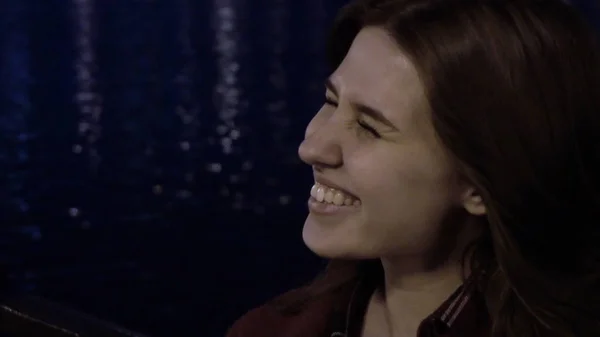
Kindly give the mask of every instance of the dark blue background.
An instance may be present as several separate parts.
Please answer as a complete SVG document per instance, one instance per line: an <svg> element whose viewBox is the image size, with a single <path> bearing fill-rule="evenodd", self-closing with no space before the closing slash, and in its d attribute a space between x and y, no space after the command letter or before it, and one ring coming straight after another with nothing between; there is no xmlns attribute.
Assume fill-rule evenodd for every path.
<svg viewBox="0 0 600 337"><path fill-rule="evenodd" d="M230 323L249 308L286 289L310 279L321 264L301 243L301 231L311 179L310 169L297 159L296 150L308 121L321 103L325 68L323 48L328 27L342 0L95 0L0 0L0 215L2 219L0 256L15 289L42 295L155 336L221 336Z"/></svg>

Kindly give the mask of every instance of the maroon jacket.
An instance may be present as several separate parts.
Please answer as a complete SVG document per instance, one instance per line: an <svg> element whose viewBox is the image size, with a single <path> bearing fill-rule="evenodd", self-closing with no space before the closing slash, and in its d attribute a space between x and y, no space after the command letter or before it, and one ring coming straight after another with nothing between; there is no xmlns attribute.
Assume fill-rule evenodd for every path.
<svg viewBox="0 0 600 337"><path fill-rule="evenodd" d="M374 289L371 285L365 285L358 282L348 288L352 291L341 291L336 294L325 295L309 304L301 312L294 314L285 314L276 309L273 305L267 304L252 310L237 321L228 332L227 337L360 337L362 329L362 321L370 298ZM467 282L452 295L433 313L421 323L417 337L489 337L490 324L488 314L480 294L475 289L473 285Z"/></svg>

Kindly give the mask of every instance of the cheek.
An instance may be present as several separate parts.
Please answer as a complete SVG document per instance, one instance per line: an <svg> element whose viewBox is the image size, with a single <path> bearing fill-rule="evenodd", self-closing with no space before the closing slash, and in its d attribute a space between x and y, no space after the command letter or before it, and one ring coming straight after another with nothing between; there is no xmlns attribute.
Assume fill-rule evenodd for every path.
<svg viewBox="0 0 600 337"><path fill-rule="evenodd" d="M347 167L352 167L352 176L358 192L362 193L361 197L365 198L364 202L370 202L382 207L392 202L398 207L418 207L417 203L421 203L423 208L432 207L448 198L450 190L453 190L452 176L446 163L426 153L407 149L387 150L372 149L364 152L364 156L357 156L354 161L347 163Z"/></svg>
<svg viewBox="0 0 600 337"><path fill-rule="evenodd" d="M429 167L429 161L415 156L397 156L393 158L389 155L355 163L355 177L360 176L357 187L364 206L361 216L360 236L365 244L373 245L383 252L394 252L417 253L427 249L434 244L440 230L441 225L450 207L452 200L447 177L443 171Z"/></svg>

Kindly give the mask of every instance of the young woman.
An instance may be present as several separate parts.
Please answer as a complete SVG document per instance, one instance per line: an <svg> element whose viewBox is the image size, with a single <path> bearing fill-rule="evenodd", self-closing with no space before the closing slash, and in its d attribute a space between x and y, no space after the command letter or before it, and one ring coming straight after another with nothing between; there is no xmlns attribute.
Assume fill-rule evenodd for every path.
<svg viewBox="0 0 600 337"><path fill-rule="evenodd" d="M571 337L600 336L600 51L596 35L572 6L558 0L358 0L343 8L335 25L328 49L333 72L326 83L325 103L309 124L298 154L312 168L315 181L308 204L310 211L303 229L304 242L314 253L332 260L325 273L312 284L282 296L242 317L229 331L229 337L488 337Z"/></svg>

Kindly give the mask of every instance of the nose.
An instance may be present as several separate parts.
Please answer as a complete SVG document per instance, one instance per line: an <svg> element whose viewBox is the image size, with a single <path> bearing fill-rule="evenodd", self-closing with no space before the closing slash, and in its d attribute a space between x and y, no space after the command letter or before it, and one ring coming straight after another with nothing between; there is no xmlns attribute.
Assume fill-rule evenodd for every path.
<svg viewBox="0 0 600 337"><path fill-rule="evenodd" d="M318 113L307 127L305 134L305 138L299 146L298 153L301 160L307 164L317 168L333 168L341 166L343 162L342 150L340 142L340 131L334 127L331 117L322 120Z"/></svg>

